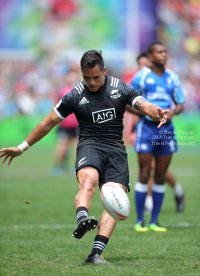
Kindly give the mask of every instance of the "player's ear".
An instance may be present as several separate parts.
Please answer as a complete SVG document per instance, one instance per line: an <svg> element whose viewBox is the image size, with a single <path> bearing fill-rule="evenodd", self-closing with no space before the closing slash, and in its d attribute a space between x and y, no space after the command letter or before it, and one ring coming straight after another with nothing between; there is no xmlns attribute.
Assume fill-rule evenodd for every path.
<svg viewBox="0 0 200 276"><path fill-rule="evenodd" d="M148 53L148 59L151 64L152 62L152 54L150 53Z"/></svg>
<svg viewBox="0 0 200 276"><path fill-rule="evenodd" d="M103 70L104 75L106 75L106 67L104 67Z"/></svg>

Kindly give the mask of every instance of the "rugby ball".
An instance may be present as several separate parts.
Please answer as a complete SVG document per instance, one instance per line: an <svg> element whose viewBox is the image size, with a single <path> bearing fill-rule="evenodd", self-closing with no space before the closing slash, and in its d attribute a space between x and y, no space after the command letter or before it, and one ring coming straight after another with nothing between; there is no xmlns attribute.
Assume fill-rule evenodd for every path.
<svg viewBox="0 0 200 276"><path fill-rule="evenodd" d="M124 220L129 216L130 210L130 202L128 197L125 192L120 186L120 185L113 182L108 182L103 185L100 192L101 199L104 206L108 213L116 219L119 220Z"/></svg>

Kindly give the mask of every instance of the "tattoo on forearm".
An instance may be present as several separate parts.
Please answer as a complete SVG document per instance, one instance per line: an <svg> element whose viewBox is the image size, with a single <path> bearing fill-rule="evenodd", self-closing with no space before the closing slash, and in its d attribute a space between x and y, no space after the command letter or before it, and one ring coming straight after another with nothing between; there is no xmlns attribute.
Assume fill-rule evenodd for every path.
<svg viewBox="0 0 200 276"><path fill-rule="evenodd" d="M134 108L139 111L140 111L140 108L142 104L147 100L141 97L140 99L139 97L138 101L137 99L134 105Z"/></svg>

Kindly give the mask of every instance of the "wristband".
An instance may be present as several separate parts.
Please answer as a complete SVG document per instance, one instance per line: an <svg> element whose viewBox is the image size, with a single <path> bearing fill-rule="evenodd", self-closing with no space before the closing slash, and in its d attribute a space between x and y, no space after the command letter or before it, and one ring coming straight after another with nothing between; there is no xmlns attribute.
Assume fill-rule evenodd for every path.
<svg viewBox="0 0 200 276"><path fill-rule="evenodd" d="M17 146L20 150L22 152L23 152L29 148L30 147L28 143L27 143L25 139L21 144Z"/></svg>

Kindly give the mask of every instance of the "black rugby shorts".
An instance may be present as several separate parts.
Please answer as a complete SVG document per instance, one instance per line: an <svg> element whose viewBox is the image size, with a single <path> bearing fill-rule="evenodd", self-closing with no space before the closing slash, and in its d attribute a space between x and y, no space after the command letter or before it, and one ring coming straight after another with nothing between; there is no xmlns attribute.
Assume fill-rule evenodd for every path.
<svg viewBox="0 0 200 276"><path fill-rule="evenodd" d="M99 185L109 182L113 182L122 184L127 187L128 191L130 191L129 174L127 155L126 150L124 145L120 143L113 143L113 145L107 144L103 142L91 141L93 142L83 142L78 145L76 155L76 171L77 171L85 166L91 166L97 169L99 173Z"/></svg>

